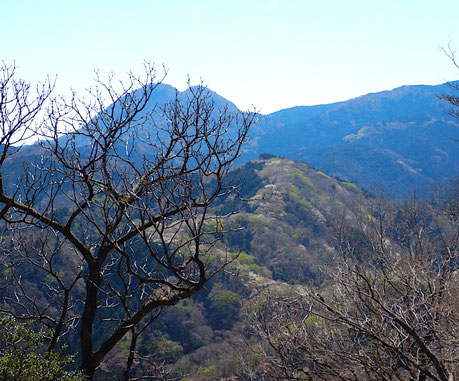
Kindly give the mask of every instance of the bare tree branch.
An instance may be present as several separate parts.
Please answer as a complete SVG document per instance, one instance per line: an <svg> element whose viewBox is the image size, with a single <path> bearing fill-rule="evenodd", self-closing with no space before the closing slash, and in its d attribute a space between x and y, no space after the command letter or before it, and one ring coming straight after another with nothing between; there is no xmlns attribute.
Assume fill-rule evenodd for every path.
<svg viewBox="0 0 459 381"><path fill-rule="evenodd" d="M96 88L90 91L86 100L73 95L69 101L62 98L52 101L39 128L32 127L33 121L42 111L53 87L44 87L35 99L29 98L28 85L22 81L18 87L13 80L14 68L4 67L0 102L3 152L0 158L0 206L6 258L15 280L3 309L24 319L40 320L55 332L49 350L78 326L82 369L91 380L100 363L121 339L131 331L132 344L126 370L128 374L132 366L136 339L143 323L161 310L195 294L217 272L225 267L227 257L219 264L209 262L209 252L222 236L223 231L208 231L209 219L221 218L210 212L209 208L216 199L236 189L222 181L239 154L255 117L255 113L235 113L215 105L211 92L202 85L190 88L169 101L154 100L162 79L158 81L153 66L146 64L143 78L129 74L127 83L121 83L116 91L114 74L105 81L96 71ZM22 285L27 273L44 277L43 289L31 291ZM24 141L33 133L39 133L40 145L16 148L16 144ZM29 155L21 169L9 156Z"/></svg>

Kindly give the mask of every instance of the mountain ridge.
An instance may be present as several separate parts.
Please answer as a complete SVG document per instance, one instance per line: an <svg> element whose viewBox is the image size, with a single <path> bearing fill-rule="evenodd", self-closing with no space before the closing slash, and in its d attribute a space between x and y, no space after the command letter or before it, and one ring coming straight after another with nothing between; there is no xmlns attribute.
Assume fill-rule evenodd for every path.
<svg viewBox="0 0 459 381"><path fill-rule="evenodd" d="M333 176L337 176L367 189L383 186L392 190L397 197L404 197L415 188L424 192L436 183L451 180L459 175L459 146L456 141L459 123L448 115L448 105L439 98L441 94L451 90L446 84L434 85L411 85L364 95L336 103L308 106L297 106L261 116L258 124L253 127L250 134L252 139L244 148L242 155L237 161L241 164L257 158L263 152L306 162ZM161 83L157 85L146 108L142 111L143 115L162 108L168 102L178 98L180 102L186 103L189 93L199 87L195 86L181 92L171 85ZM214 91L206 88L205 95L213 100L216 110L227 107L230 113L240 112L235 105ZM37 151L36 147L23 147L25 157ZM155 121L165 123L157 113ZM84 149L85 141L79 145Z"/></svg>
<svg viewBox="0 0 459 381"><path fill-rule="evenodd" d="M450 179L459 173L458 159L459 155L458 146L456 142L458 123L447 114L448 106L438 96L449 90L446 84L434 86L422 85L404 86L391 90L364 95L343 102L327 105L295 107L264 116L253 132L254 140L245 153L244 159L250 160L265 152L307 162L326 172L353 182L365 188L371 188L382 185L392 188L399 196L404 196L415 188L426 190L436 182Z"/></svg>

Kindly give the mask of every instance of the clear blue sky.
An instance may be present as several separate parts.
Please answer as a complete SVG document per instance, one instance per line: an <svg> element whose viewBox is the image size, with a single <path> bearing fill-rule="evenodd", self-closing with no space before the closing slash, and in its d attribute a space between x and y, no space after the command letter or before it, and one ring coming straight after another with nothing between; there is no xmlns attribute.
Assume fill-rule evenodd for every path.
<svg viewBox="0 0 459 381"><path fill-rule="evenodd" d="M0 0L1 29L0 58L9 63L15 60L22 78L35 82L48 75L58 75L58 91L64 93L71 86L79 91L92 85L93 68L121 73L131 70L139 72L144 60L154 61L159 68L163 62L170 71L165 81L183 90L188 73L196 83L201 77L209 87L245 110L252 104L266 113L297 105L308 105L338 101L407 84L436 84L458 78L458 72L440 51L438 46L446 46L450 40L459 52L459 0L232 0L71 0Z"/></svg>

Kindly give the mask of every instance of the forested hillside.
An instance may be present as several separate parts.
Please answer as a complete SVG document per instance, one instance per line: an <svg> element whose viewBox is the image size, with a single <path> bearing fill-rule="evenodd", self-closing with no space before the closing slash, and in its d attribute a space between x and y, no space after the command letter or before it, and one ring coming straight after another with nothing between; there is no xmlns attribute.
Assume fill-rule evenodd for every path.
<svg viewBox="0 0 459 381"><path fill-rule="evenodd" d="M141 338L138 353L159 365L164 379L215 380L231 377L240 380L282 379L284 373L299 379L322 377L333 380L340 374L343 379L352 379L344 373L352 369L359 374L358 379L375 379L389 374L395 360L385 359L378 363L381 373L377 373L370 365L362 366L358 359L346 360L353 350L346 348L347 354L341 361L335 350L330 340L336 340L337 345L350 345L356 338L342 336L346 325L330 327L322 332L320 318L312 314L310 308L325 308L328 301L332 307L359 297L350 292L357 285L362 285L358 277L367 275L375 292L383 292L378 284L385 276L391 283L396 276L398 285L386 285L384 302L400 308L399 314L405 314L411 308L429 308L425 313L445 313L435 329L446 369L455 369L455 339L447 336L452 333L450 324L457 318L457 278L454 274L458 244L457 217L449 217L455 209L442 209L443 217L425 210L425 206L414 201L400 203L388 202L360 190L353 184L337 180L303 163L263 154L261 158L231 171L228 182L241 184L238 197L228 197L213 207L219 211L240 209L227 223L241 228L227 234L214 251L217 256L237 254L233 262L207 284L205 289L191 299L164 311ZM125 341L100 367L115 374L123 369L122 352ZM413 287L434 287L412 306L398 299L397 293L417 292ZM391 319L378 310L369 322L375 326L361 326L363 339L367 329L381 330L383 337L390 334L378 319ZM385 252L385 274L372 273L378 266L381 251ZM333 372L310 365L316 361L325 362L332 359ZM416 330L428 329L423 311L418 321L411 321ZM448 292L441 297L437 294L438 282L448 282ZM414 265L414 278L405 278L406 265ZM315 353L313 348L302 347L310 341L319 349L319 344L329 346ZM335 283L335 278L340 281L358 282L339 291L341 285ZM411 370L395 367L392 373L407 376ZM356 258L359 262L358 273L349 266ZM404 342L394 345L394 353L404 349ZM303 327L313 328L313 332L303 331L302 324L306 318L309 323ZM387 248L376 246L383 235Z"/></svg>
<svg viewBox="0 0 459 381"><path fill-rule="evenodd" d="M214 249L215 256L230 256L235 259L219 274L206 284L206 288L191 299L164 311L142 336L137 350L140 356L162 365L160 370L170 378L179 377L192 380L207 380L236 375L235 370L241 366L238 354L248 350L244 343L244 331L248 315L261 294L280 288L288 292L293 285L309 285L320 288L327 278L320 267L332 263L336 254L334 229L341 214L363 204L366 196L353 184L339 181L302 163L263 154L261 159L250 162L233 170L227 178L228 183L239 184L238 196L233 195L222 199L213 207L213 213L224 214L235 209L240 211L223 222L233 228ZM114 374L122 371L124 365L123 346L129 345L126 339L101 366L102 370L110 371ZM210 220L208 231L216 231L214 224L224 223L219 220Z"/></svg>
<svg viewBox="0 0 459 381"><path fill-rule="evenodd" d="M455 339L447 337L454 325L441 332L457 315L456 303L457 279L451 266L456 260L458 239L457 218L452 220L425 211L425 206L414 201L396 204L362 192L353 184L337 180L300 162L265 155L232 171L228 181L241 184L239 198L228 197L214 208L219 210L239 208L240 212L232 217L242 229L228 234L216 251L222 255L227 250L239 254L229 267L210 282L204 291L190 300L164 312L142 341L141 349L158 361L164 361L164 371L170 378L179 377L190 380L216 380L234 376L241 380L282 379L282 372L298 379L321 377L333 379L342 371L352 369L359 373L359 379L378 379L378 373L368 365L366 370L357 360L340 363L335 357L334 373L327 373L326 369L309 372L315 356L335 356L330 340L344 328L321 332L308 306L319 306L324 299L339 298L334 281L344 270L351 271L346 260L359 258L361 275L369 276L375 291L382 292L375 283L378 277L397 277L399 284L393 293L388 287L385 303L395 303L403 314L410 308L425 308L424 303L431 305L436 297L437 281L448 282L448 293L442 296L440 310L425 312L444 313L450 307L441 328L437 327L445 359L450 369L455 369ZM397 303L397 292L411 292L409 287L434 287L434 295L426 294L416 307ZM386 275L373 273L381 251L386 250ZM405 267L399 262L419 266L412 283L405 283ZM375 248L381 234L401 247ZM310 340L316 345L329 345L329 353L301 347ZM366 329L384 330L378 321L385 316L378 311L374 319L375 327L362 327L362 336ZM305 318L312 322L312 338L300 327ZM361 282L350 273L343 273L343 280ZM416 329L426 329L421 315L418 322L412 322ZM350 293L353 286L348 284L347 303L356 296ZM387 359L378 366L392 367L392 362ZM442 257L448 253L442 250L454 250L453 257ZM409 371L395 368L394 372L407 375ZM404 257L392 258L394 249ZM111 370L116 364L115 358L111 358ZM442 276L437 267L440 263L444 272ZM437 236L438 228L442 229L443 237ZM409 244L407 238L419 240ZM391 373L387 368L380 375ZM349 345L356 339L349 337ZM440 261L433 265L435 257ZM389 333L381 331L383 337Z"/></svg>
<svg viewBox="0 0 459 381"><path fill-rule="evenodd" d="M240 210L224 222L219 219L206 221L206 230L218 235L224 224L232 227L220 243L211 250L217 263L227 256L233 258L224 271L214 276L202 291L172 307L166 308L138 339L135 362L130 375L153 374L160 379L206 380L233 379L244 380L282 379L281 369L292 377L302 379L319 377L348 379L344 372L352 369L359 374L358 379L379 379L372 367L362 367L358 360L341 362L328 340L335 340L338 345L350 345L355 339L342 343L332 335L339 335L344 341L342 327L337 326L321 332L321 319L311 314L311 307L320 308L325 299L349 302L354 298L351 283L338 293L334 278L362 283L354 278L346 260L357 258L360 264L357 269L370 277L371 287L377 287L382 275L392 282L392 277L398 277L398 285L387 285L393 301L388 296L387 303L398 303L396 292L410 292L411 283L403 284L405 274L398 274L401 264L412 258L419 272L412 280L415 287L434 287L418 303L429 305L428 313L445 313L436 329L447 369L456 369L455 339L448 336L456 325L442 326L457 319L457 277L454 272L458 243L457 220L457 205L451 204L452 209L443 209L444 217L426 211L424 205L417 205L415 201L407 204L395 204L361 191L356 185L336 179L303 163L264 154L260 158L232 170L226 180L230 184L239 184L238 193L223 198L213 206L212 213L225 214L231 211ZM96 380L117 379L123 374L126 354L129 350L130 340L128 335L117 344L101 364L96 374ZM46 284L30 266L26 266L17 274L27 279L28 295L39 303ZM388 250L385 255L400 255L395 265L386 257L389 274L371 274L381 254L380 250ZM407 253L375 246L383 233ZM334 360L332 374L324 368L311 367L314 361L326 361L315 355ZM437 282L447 284L448 290L435 307L438 287ZM318 347L319 342L329 347L315 353L313 348L302 347L308 342ZM410 371L395 367L396 374L408 375ZM400 313L405 314L412 306L402 304ZM380 314L375 317L376 329L380 329L379 320L384 316ZM78 356L78 348L68 342L70 350ZM306 318L309 323L303 328L314 328L311 332L302 328ZM392 362L386 359L383 363L390 369ZM369 327L362 326L362 338ZM351 348L336 348L351 353ZM389 369L383 369L381 375L390 373ZM426 323L422 314L419 324ZM420 239L411 243L406 239ZM351 274L340 273L347 269Z"/></svg>

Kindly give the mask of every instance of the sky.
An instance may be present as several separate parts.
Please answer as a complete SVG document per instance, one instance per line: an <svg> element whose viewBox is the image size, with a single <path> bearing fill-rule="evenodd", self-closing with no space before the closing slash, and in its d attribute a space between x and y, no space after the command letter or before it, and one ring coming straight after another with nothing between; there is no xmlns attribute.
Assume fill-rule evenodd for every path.
<svg viewBox="0 0 459 381"><path fill-rule="evenodd" d="M57 76L56 91L65 95L72 87L78 94L93 86L94 69L107 74L113 72L122 77L127 71L141 74L144 61L154 62L161 77L163 66L168 69L164 82L184 91L189 75L193 84L203 80L206 85L244 110L254 106L263 114L298 105L311 105L335 102L404 85L423 84L432 85L458 79L458 71L440 49L450 44L459 51L459 0L178 0L0 0L1 23L0 58L7 64L16 63L19 77L34 83Z"/></svg>

